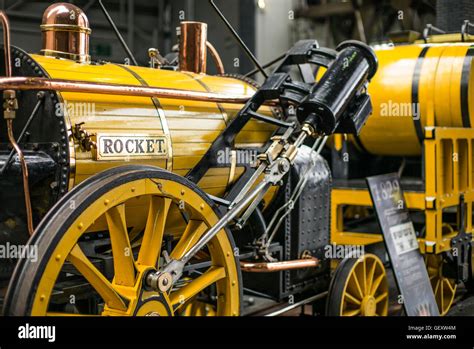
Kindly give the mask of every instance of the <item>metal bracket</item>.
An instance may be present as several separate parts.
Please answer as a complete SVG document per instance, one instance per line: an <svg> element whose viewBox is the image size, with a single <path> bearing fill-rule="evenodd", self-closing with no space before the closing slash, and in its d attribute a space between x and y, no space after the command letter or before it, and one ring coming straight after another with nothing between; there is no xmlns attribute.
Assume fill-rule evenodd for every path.
<svg viewBox="0 0 474 349"><path fill-rule="evenodd" d="M459 204L459 223L458 221L459 232L455 237L451 239L451 244L452 252L448 254L451 264L456 269L448 268L447 272L454 275L452 276L459 282L466 282L470 277L470 263L472 244L472 233L467 234L465 230L466 204L465 206L464 194L461 194Z"/></svg>
<svg viewBox="0 0 474 349"><path fill-rule="evenodd" d="M474 28L474 24L470 23L470 21L469 20L465 20L461 28L461 34L462 42L466 41L465 40L465 35L469 36L471 35L469 32L469 28Z"/></svg>
<svg viewBox="0 0 474 349"><path fill-rule="evenodd" d="M423 35L422 37L425 43L429 42L428 41L428 37L433 33L431 32L435 32L439 34L443 34L447 33L443 30L434 26L431 24L427 24L423 31Z"/></svg>

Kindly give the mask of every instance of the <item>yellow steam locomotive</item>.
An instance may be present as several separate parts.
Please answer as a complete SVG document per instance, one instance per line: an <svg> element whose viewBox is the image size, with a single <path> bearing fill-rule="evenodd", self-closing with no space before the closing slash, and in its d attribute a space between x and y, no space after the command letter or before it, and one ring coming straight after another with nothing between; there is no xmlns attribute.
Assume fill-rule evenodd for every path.
<svg viewBox="0 0 474 349"><path fill-rule="evenodd" d="M424 154L424 178L415 183L424 189L407 193L408 206L426 216L420 240L423 253L437 258L448 251L460 232L472 231L472 160L473 137L469 134L472 90L471 62L459 65L471 51L468 44L416 44L375 50L355 40L342 43L335 50L319 47L315 40L301 40L287 52L271 75L262 70L266 80L260 85L246 76L226 75L218 53L208 40L205 23L181 22L179 33L179 53L165 57L151 48L149 68L94 60L89 53L90 24L83 11L70 3L56 3L46 10L42 22L43 48L39 54L30 54L10 44L8 17L0 12L4 33L4 55L0 60L6 76L0 78L6 127L0 129L0 246L24 246L24 257L0 260L0 280L8 283L2 306L4 315L211 316L234 316L251 313L249 295L280 303L295 297L289 308L327 298L328 315L388 315L389 287L379 232L363 225L359 219L372 219L369 192L359 186L357 178L382 171L396 162L386 156L411 156L403 164ZM369 252L332 272L331 259L324 252L330 244L366 246ZM413 123L413 107L398 119L384 118L382 108L389 94L393 103L425 101ZM461 203L468 206L467 225L449 223L443 210ZM354 161L340 160L347 154L367 161L366 172L353 172ZM207 52L213 57L220 74L216 77L206 74ZM351 298L351 286L360 279L365 281L359 299ZM459 153L459 162L441 165L438 158L447 157L454 151ZM331 144L330 165L323 155L327 139ZM445 310L446 292L440 291L441 310ZM438 260L449 265L449 255ZM355 220L359 230L349 230Z"/></svg>

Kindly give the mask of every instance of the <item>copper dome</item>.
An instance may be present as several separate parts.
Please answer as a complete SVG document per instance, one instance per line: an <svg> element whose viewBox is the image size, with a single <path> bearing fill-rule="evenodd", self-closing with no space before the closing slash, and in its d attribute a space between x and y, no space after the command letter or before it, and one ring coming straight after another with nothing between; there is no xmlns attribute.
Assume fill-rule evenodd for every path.
<svg viewBox="0 0 474 349"><path fill-rule="evenodd" d="M57 3L48 7L44 13L41 27L43 34L43 48L41 51L44 55L70 59L81 62L90 62L89 47L89 37L91 33L88 18L82 10L73 4L67 3Z"/></svg>

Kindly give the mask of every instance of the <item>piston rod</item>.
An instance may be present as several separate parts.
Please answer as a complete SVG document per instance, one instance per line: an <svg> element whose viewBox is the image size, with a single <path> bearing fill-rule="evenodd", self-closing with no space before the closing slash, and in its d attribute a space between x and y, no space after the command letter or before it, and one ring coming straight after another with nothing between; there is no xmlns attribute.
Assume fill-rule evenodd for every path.
<svg viewBox="0 0 474 349"><path fill-rule="evenodd" d="M219 231L227 226L248 204L252 202L254 198L258 196L262 192L267 191L272 184L266 181L262 181L246 196L239 202L230 210L211 228L202 236L200 240L187 251L183 256L181 260L182 262L186 263L216 235Z"/></svg>

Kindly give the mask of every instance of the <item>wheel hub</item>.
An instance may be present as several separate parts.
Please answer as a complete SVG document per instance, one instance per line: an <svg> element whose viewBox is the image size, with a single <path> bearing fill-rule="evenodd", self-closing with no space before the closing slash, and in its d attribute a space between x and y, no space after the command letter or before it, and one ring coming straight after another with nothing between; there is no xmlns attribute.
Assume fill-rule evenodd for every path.
<svg viewBox="0 0 474 349"><path fill-rule="evenodd" d="M148 299L138 304L134 315L137 316L173 316L173 313L168 302L164 298L160 296L160 297L153 296Z"/></svg>
<svg viewBox="0 0 474 349"><path fill-rule="evenodd" d="M362 302L362 307L361 311L363 316L375 316L376 314L376 309L377 305L375 297L371 295L366 295L368 296L365 296Z"/></svg>

